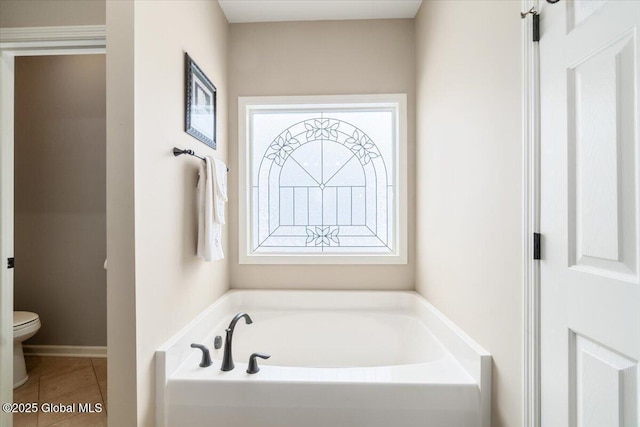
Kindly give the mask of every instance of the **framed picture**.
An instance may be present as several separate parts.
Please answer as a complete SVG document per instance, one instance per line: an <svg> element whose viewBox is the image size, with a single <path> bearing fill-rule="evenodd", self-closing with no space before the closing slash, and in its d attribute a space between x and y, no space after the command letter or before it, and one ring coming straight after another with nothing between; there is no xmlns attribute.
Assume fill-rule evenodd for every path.
<svg viewBox="0 0 640 427"><path fill-rule="evenodd" d="M185 51L185 89L186 97L185 120L185 130L186 132L216 150L216 88L189 55Z"/></svg>

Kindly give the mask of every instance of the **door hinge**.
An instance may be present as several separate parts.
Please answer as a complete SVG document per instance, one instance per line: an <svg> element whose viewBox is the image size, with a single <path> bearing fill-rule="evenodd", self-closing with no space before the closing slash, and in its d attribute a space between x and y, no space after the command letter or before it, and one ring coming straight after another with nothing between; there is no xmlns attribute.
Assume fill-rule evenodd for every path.
<svg viewBox="0 0 640 427"><path fill-rule="evenodd" d="M10 269L14 268L15 264L14 257L11 257L7 259L7 268Z"/></svg>
<svg viewBox="0 0 640 427"><path fill-rule="evenodd" d="M541 234L539 233L533 233L533 259L536 260L540 260L541 258Z"/></svg>
<svg viewBox="0 0 640 427"><path fill-rule="evenodd" d="M529 11L520 13L521 18L524 19L529 15L533 16L532 17L532 41L537 43L540 39L540 17L534 6Z"/></svg>
<svg viewBox="0 0 640 427"><path fill-rule="evenodd" d="M539 42L540 40L540 15L536 12L534 12L532 16L532 25L533 23L532 29L533 33L532 34L532 38L533 42Z"/></svg>

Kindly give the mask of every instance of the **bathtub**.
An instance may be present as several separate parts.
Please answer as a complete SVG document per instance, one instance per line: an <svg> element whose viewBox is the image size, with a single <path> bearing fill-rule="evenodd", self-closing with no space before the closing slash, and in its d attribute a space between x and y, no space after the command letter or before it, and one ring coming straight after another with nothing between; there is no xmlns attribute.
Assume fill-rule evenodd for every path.
<svg viewBox="0 0 640 427"><path fill-rule="evenodd" d="M156 351L156 406L157 426L164 427L388 427L490 427L491 356L423 298L414 292L369 291L229 291ZM232 317L239 312L247 312L254 321L248 326L242 318L236 326L233 338L234 371L220 371L223 349L214 350L214 336L222 336ZM260 371L255 374L246 374L249 355L255 352L271 354L270 360L259 359ZM189 346L195 342L210 347L213 365L205 368L199 367L201 352Z"/></svg>

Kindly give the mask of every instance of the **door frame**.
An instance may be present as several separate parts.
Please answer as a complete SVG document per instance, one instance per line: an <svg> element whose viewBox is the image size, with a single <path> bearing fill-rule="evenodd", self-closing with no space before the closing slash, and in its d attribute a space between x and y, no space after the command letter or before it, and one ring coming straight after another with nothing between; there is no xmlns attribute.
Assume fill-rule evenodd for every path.
<svg viewBox="0 0 640 427"><path fill-rule="evenodd" d="M13 248L14 186L14 77L15 57L22 56L97 54L106 54L106 26L102 25L84 26L1 28L0 34L0 256L0 403L13 402L13 271L7 268L6 259L14 256ZM0 411L0 426L12 427L12 415Z"/></svg>
<svg viewBox="0 0 640 427"><path fill-rule="evenodd" d="M523 194L522 203L522 329L522 427L540 427L541 409L540 381L541 376L540 353L540 285L539 262L533 259L534 236L540 229L540 113L539 44L533 41L533 20L530 14L522 19L522 154L522 190ZM540 12L539 0L521 0L522 12L533 10Z"/></svg>

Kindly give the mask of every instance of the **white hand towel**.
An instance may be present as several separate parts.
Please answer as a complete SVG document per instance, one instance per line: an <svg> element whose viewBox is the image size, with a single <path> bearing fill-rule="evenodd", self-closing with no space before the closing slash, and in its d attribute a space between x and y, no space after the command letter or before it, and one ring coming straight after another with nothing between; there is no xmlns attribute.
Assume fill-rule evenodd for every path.
<svg viewBox="0 0 640 427"><path fill-rule="evenodd" d="M214 206L214 221L219 224L225 224L225 204L228 200L227 195L227 167L225 163L217 159L213 159L213 163L215 171L214 174L214 193L215 197Z"/></svg>
<svg viewBox="0 0 640 427"><path fill-rule="evenodd" d="M213 159L207 156L199 169L198 192L198 229L197 256L204 258L205 261L215 261L224 258L224 254L222 248L221 233L222 229L220 224L215 222L214 217L215 213L215 198L214 187L215 185Z"/></svg>

